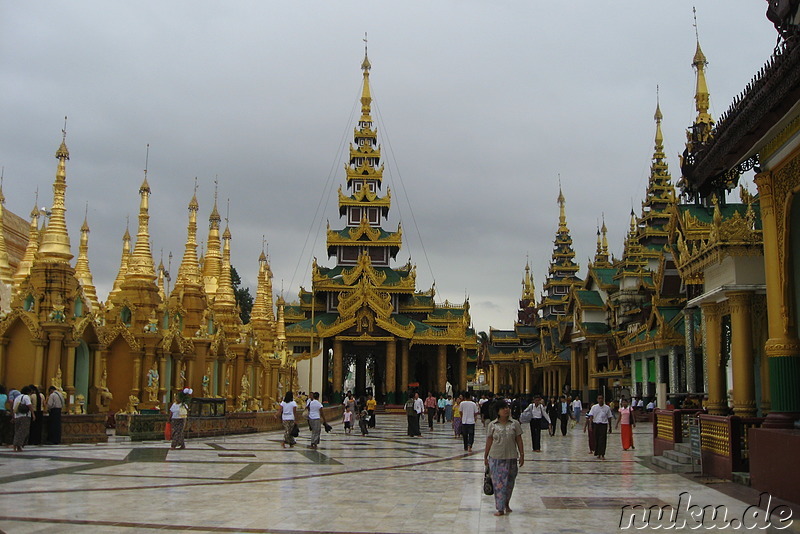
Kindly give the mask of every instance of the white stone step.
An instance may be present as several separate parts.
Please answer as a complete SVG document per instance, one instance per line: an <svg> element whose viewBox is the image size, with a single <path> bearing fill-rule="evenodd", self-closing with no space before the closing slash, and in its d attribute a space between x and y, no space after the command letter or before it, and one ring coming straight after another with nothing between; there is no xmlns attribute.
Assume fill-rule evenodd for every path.
<svg viewBox="0 0 800 534"><path fill-rule="evenodd" d="M691 445L688 443L675 443L674 446L674 450L680 453L682 453L688 456L691 456Z"/></svg>
<svg viewBox="0 0 800 534"><path fill-rule="evenodd" d="M667 450L663 452L663 456L668 459L677 463L684 464L692 464L692 458L688 455L678 451L674 450Z"/></svg>
<svg viewBox="0 0 800 534"><path fill-rule="evenodd" d="M693 471L693 465L689 464L684 464L678 463L662 456L653 456L652 461L653 464L659 467L675 473L688 473Z"/></svg>

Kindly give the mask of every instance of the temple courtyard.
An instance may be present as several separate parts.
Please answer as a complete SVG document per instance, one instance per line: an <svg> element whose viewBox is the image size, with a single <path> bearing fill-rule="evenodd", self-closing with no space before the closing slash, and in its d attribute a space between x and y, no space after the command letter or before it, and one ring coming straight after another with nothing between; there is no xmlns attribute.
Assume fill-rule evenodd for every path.
<svg viewBox="0 0 800 534"><path fill-rule="evenodd" d="M345 434L339 422L316 451L308 449L310 433L303 427L296 447L281 449L282 433L275 432L211 439L189 439L185 450L171 450L166 442L137 443L117 441L99 445L29 446L21 454L5 449L0 454L0 480L5 498L0 499L0 530L7 533L103 533L196 532L288 533L311 532L449 533L498 532L531 533L602 533L658 527L654 512L646 525L632 520L622 506L681 506L675 521L691 519L689 506L725 506L728 525L716 531L745 531L737 521L746 515L756 522L765 516L757 513L758 494L749 488L717 479L668 473L650 464L652 437L650 425L639 425L634 433L636 451L622 451L618 432L610 435L606 462L589 455L586 436L578 427L564 437L543 435L543 453L530 453L530 432L525 428L526 464L521 468L511 503L514 512L504 517L494 517L494 497L482 495L484 430L478 424L475 453L465 454L461 441L454 438L449 424L437 424L432 432L423 424L423 438L406 438L406 416L381 414L369 435ZM760 532L800 532L796 515L776 528L779 509L773 512L773 525ZM714 527L708 517L696 530Z"/></svg>

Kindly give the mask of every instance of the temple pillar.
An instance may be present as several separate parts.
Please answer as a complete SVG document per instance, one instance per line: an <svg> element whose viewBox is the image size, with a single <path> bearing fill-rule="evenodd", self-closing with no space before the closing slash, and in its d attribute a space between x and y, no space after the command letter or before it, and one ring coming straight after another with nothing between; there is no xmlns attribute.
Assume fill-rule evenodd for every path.
<svg viewBox="0 0 800 534"><path fill-rule="evenodd" d="M338 339L334 339L333 346L333 385L332 402L335 404L341 403L343 399L343 342Z"/></svg>
<svg viewBox="0 0 800 534"><path fill-rule="evenodd" d="M458 349L459 376L457 385L454 389L454 397L456 397L459 393L467 390L467 351L464 347Z"/></svg>
<svg viewBox="0 0 800 534"><path fill-rule="evenodd" d="M445 391L447 378L446 379L447 363L447 345L439 345L438 348L437 371L438 371L437 382L438 393L441 393Z"/></svg>
<svg viewBox="0 0 800 534"><path fill-rule="evenodd" d="M40 339L32 340L32 342L36 348L35 352L34 369L34 380L36 381L36 385L40 385L42 378L44 367L46 341Z"/></svg>
<svg viewBox="0 0 800 534"><path fill-rule="evenodd" d="M385 404L394 404L397 402L396 397L397 386L396 381L396 349L397 345L396 340L392 339L386 343L385 373L386 381L386 397Z"/></svg>
<svg viewBox="0 0 800 534"><path fill-rule="evenodd" d="M688 393L692 394L697 392L696 381L696 353L694 340L695 338L695 319L696 308L684 308L685 340L685 359L686 381L686 389Z"/></svg>
<svg viewBox="0 0 800 534"><path fill-rule="evenodd" d="M707 407L710 415L726 415L728 410L725 389L724 371L721 365L721 316L719 306L713 302L701 305L705 329L705 340L706 372L708 379L708 398Z"/></svg>
<svg viewBox="0 0 800 534"><path fill-rule="evenodd" d="M744 291L736 291L726 293L730 305L731 321L731 356L733 367L733 378L734 414L743 417L754 417L757 413L755 398L754 364L751 307L752 298L750 292Z"/></svg>
<svg viewBox="0 0 800 534"><path fill-rule="evenodd" d="M158 396L161 402L164 403L166 408L168 409L169 396L167 395L166 372L166 367L167 359L166 355L162 355L162 357L158 361L158 369L160 378Z"/></svg>
<svg viewBox="0 0 800 534"><path fill-rule="evenodd" d="M598 378L591 376L597 372L597 348L594 343L590 343L588 347L588 360L587 364L588 388L589 400L590 404L595 402L599 389L599 382Z"/></svg>
<svg viewBox="0 0 800 534"><path fill-rule="evenodd" d="M557 381L558 379L557 388L557 392L558 396L563 395L563 387L565 384L565 371L563 367L559 367L557 371Z"/></svg>
<svg viewBox="0 0 800 534"><path fill-rule="evenodd" d="M649 362L649 358L643 355L641 359L642 363L642 395L648 398L652 396L650 391L649 382L650 384Z"/></svg>
<svg viewBox="0 0 800 534"><path fill-rule="evenodd" d="M66 394L65 402L74 395L75 387L74 388L75 378L75 365L76 349L79 344L79 341L72 341L65 344L67 348L67 354L66 369L64 369L64 381L63 388ZM67 413L66 406L64 406L64 412Z"/></svg>
<svg viewBox="0 0 800 534"><path fill-rule="evenodd" d="M668 387L671 394L679 393L679 381L678 358L678 351L677 347L673 346L669 348L668 361L669 376L668 377L669 382Z"/></svg>
<svg viewBox="0 0 800 534"><path fill-rule="evenodd" d="M525 393L528 395L532 394L532 363L526 361L524 365L525 381Z"/></svg>
<svg viewBox="0 0 800 534"><path fill-rule="evenodd" d="M796 275L791 268L791 237L788 232L791 202L784 197L774 198L775 177L772 171L756 174L755 181L758 187L761 214L766 286L769 339L765 345L765 354L769 360L770 394L771 410L762 426L769 428L792 428L795 420L800 418L800 390L797 386L800 382L800 341L797 336L796 323L797 317L791 312L794 308L793 291L789 290ZM790 193L786 192L787 198L791 201Z"/></svg>

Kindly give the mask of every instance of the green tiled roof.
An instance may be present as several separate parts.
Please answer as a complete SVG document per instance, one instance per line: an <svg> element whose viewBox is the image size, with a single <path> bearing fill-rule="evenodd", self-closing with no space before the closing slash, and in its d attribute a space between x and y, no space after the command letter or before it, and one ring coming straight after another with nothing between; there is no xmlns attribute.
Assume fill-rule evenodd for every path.
<svg viewBox="0 0 800 534"><path fill-rule="evenodd" d="M603 334L607 333L610 329L606 323L598 322L584 322L580 324L582 330L589 334Z"/></svg>
<svg viewBox="0 0 800 534"><path fill-rule="evenodd" d="M701 222L708 224L713 222L714 207L709 207L699 206L695 204L687 204L685 205L679 205L678 209L684 212L688 211L692 216L696 218ZM747 210L747 204L727 204L719 207L723 219L731 218L737 211L743 218ZM753 208L756 218L756 229L760 231L761 227L760 204L754 203Z"/></svg>
<svg viewBox="0 0 800 534"><path fill-rule="evenodd" d="M595 291L583 290L576 290L575 293L578 300L582 305L586 306L590 306L603 307L604 305L601 297L599 293Z"/></svg>
<svg viewBox="0 0 800 534"><path fill-rule="evenodd" d="M428 314L433 318L443 318L449 313L454 316L459 317L463 316L465 310L462 308L436 308Z"/></svg>
<svg viewBox="0 0 800 534"><path fill-rule="evenodd" d="M510 330L491 330L491 338L495 340L516 340L518 337L516 331Z"/></svg>
<svg viewBox="0 0 800 534"><path fill-rule="evenodd" d="M613 268L594 268L592 270L599 282L603 285L609 285L618 286L619 282L613 279L615 274L616 274L617 270Z"/></svg>

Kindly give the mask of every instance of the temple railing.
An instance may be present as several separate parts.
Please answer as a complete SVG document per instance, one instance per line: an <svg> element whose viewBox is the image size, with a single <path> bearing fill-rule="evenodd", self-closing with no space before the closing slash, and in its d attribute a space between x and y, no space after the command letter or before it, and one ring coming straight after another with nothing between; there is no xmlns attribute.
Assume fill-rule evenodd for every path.
<svg viewBox="0 0 800 534"><path fill-rule="evenodd" d="M717 416L704 414L699 416L700 428L700 439L702 466L702 474L730 480L733 472L749 472L749 452L748 429L760 427L764 418L729 416Z"/></svg>
<svg viewBox="0 0 800 534"><path fill-rule="evenodd" d="M697 409L684 409L672 410L654 409L653 426L653 451L654 455L662 455L664 450L673 450L675 447L675 443L688 443L690 439L690 427L701 410Z"/></svg>

